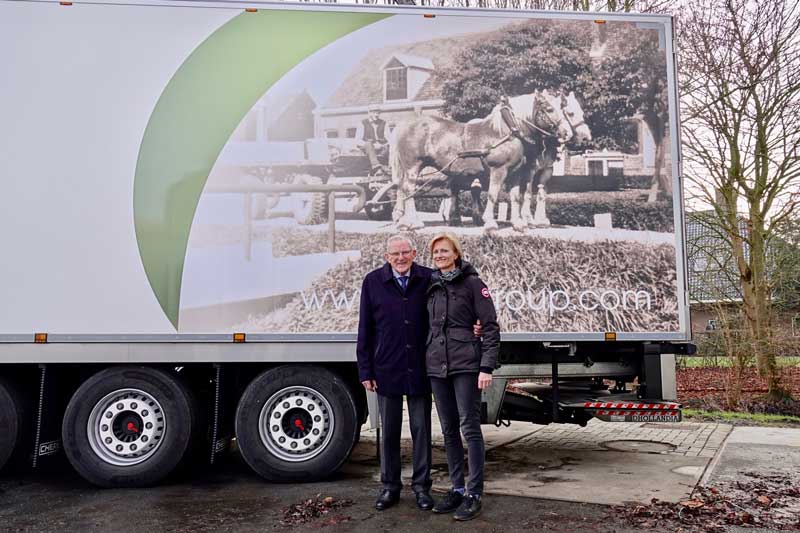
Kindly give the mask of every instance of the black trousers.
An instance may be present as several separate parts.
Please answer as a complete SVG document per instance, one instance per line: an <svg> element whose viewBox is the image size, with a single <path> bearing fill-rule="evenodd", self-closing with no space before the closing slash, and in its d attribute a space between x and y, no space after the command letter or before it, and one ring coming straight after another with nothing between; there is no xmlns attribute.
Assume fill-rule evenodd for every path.
<svg viewBox="0 0 800 533"><path fill-rule="evenodd" d="M478 387L478 375L474 373L461 373L442 378L430 377L430 379L444 439L450 479L454 488L465 488L464 463L464 449L461 438L462 434L467 444L469 471L466 489L469 494L482 495L484 482L485 447L480 422L481 391Z"/></svg>
<svg viewBox="0 0 800 533"><path fill-rule="evenodd" d="M403 398L378 395L378 403L383 433L381 444L381 481L384 488L398 493L402 487L401 476L401 451L400 442L403 413ZM430 395L407 396L407 402L413 449L412 456L413 463L412 486L413 492L429 491L431 487L431 419L432 401Z"/></svg>

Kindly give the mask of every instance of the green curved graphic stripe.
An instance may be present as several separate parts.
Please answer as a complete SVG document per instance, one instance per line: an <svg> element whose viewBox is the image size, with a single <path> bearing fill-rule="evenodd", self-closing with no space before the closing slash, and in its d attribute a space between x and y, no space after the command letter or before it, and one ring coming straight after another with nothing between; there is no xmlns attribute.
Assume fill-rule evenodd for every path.
<svg viewBox="0 0 800 533"><path fill-rule="evenodd" d="M354 31L391 15L368 13L263 10L253 13L243 13L225 24L194 50L166 86L147 125L138 157L134 187L134 220L140 255L151 286L164 312L177 331L181 280L190 227L204 185L216 159L235 128L258 99L289 70L320 48Z"/></svg>

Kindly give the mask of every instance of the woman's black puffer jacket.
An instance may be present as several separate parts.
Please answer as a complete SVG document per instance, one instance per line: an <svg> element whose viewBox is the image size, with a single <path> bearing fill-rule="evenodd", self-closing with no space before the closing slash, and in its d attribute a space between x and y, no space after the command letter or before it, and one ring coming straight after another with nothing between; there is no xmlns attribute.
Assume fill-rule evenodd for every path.
<svg viewBox="0 0 800 533"><path fill-rule="evenodd" d="M476 372L481 371L491 373L496 366L500 337L495 308L488 289L480 279L476 270L468 263L459 260L457 267L460 271L451 281L445 281L438 270L433 273L428 291L427 305L430 324L426 352L426 364L428 376L443 378L455 373ZM483 329L482 341L474 336L473 326L479 318Z"/></svg>

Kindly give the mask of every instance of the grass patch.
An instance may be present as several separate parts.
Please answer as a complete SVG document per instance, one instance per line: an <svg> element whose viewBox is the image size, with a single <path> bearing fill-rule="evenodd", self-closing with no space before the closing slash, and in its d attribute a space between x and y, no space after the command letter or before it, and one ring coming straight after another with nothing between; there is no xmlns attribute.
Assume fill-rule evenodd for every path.
<svg viewBox="0 0 800 533"><path fill-rule="evenodd" d="M686 356L676 358L679 367L684 368L702 368L719 367L726 368L731 367L733 363L732 359L725 357L706 357ZM800 357L796 356L781 356L776 358L777 365L781 368L800 366ZM755 361L751 366L755 367Z"/></svg>
<svg viewBox="0 0 800 533"><path fill-rule="evenodd" d="M699 409L686 408L682 410L684 417L716 420L730 422L736 422L738 421L751 423L757 425L763 425L786 424L800 425L800 417L796 416L758 413L752 413L728 411L710 411Z"/></svg>

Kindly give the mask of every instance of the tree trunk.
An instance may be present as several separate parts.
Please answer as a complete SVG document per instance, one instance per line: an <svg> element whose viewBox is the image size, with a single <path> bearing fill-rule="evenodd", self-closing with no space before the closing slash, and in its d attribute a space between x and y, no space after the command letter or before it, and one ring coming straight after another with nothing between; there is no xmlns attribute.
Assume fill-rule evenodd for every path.
<svg viewBox="0 0 800 533"><path fill-rule="evenodd" d="M780 375L778 371L775 353L770 348L771 326L770 295L767 281L765 240L763 227L764 223L758 215L751 214L749 237L750 247L749 265L749 276L743 279L744 310L752 337L754 353L760 376L767 381L769 399L781 399L785 394L780 385Z"/></svg>
<svg viewBox="0 0 800 533"><path fill-rule="evenodd" d="M645 113L644 122L651 132L655 144L654 173L648 197L647 203L652 203L656 201L658 197L658 192L662 191L666 194L671 194L672 185L668 175L664 175L662 171L665 157L665 149L664 145L666 140L664 134L665 127L662 121L654 111L653 113Z"/></svg>

